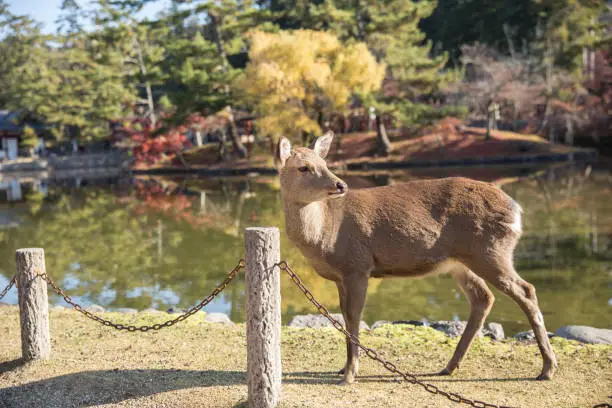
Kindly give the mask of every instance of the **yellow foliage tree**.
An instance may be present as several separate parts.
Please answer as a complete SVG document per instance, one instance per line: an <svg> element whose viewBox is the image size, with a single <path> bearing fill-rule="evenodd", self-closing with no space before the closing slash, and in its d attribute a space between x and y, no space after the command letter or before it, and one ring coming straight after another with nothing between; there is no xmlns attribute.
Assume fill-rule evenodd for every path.
<svg viewBox="0 0 612 408"><path fill-rule="evenodd" d="M257 124L261 132L277 137L283 135L288 137L313 133L320 134L323 118L331 112L338 112L347 109L353 95L366 96L380 88L385 72L385 65L379 64L363 43L342 44L334 35L324 32L308 30L298 30L291 32L268 33L257 31L251 34L251 45L249 53L249 63L242 78L235 83L235 90L248 104L252 105L259 118Z"/></svg>

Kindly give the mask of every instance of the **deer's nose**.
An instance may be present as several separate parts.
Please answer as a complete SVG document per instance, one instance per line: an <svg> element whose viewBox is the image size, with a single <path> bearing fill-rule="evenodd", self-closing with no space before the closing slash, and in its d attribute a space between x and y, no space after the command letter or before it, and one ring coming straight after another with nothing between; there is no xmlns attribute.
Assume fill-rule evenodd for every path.
<svg viewBox="0 0 612 408"><path fill-rule="evenodd" d="M337 183L336 181L336 187L339 193L343 193L347 190L347 186L346 183L338 181Z"/></svg>

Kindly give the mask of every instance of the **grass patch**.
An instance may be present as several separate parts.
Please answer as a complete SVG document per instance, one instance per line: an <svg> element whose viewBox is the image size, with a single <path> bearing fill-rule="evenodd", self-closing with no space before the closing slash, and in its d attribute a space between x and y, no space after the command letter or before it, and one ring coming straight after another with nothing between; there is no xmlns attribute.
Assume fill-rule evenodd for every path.
<svg viewBox="0 0 612 408"><path fill-rule="evenodd" d="M62 311L52 310L50 314L52 349L52 359L23 365L18 360L21 353L17 307L2 307L0 315L0 407L73 407L80 406L133 407L246 407L246 334L244 325L227 326L203 322L203 314L199 313L184 322L158 332L132 333L119 332L100 325L71 310ZM447 391L457 392L467 397L499 404L524 407L586 407L606 401L612 387L612 346L585 345L557 338L552 340L560 365L556 378L549 382L532 381L540 370L541 360L536 345L519 343L513 340L497 342L484 338L476 340L458 373L452 377L427 376L428 381ZM358 383L348 387L334 385L340 378L335 372L344 364L345 352L344 339L333 329L297 329L284 327L282 335L283 387L281 407L451 407L457 405L426 392L419 387L399 382L376 363L362 355ZM362 341L402 369L420 374L434 373L443 368L452 353L457 341L429 328L398 325L382 327L370 333L362 332ZM131 324L149 324L169 319L166 313L134 314L105 313L104 318Z"/></svg>

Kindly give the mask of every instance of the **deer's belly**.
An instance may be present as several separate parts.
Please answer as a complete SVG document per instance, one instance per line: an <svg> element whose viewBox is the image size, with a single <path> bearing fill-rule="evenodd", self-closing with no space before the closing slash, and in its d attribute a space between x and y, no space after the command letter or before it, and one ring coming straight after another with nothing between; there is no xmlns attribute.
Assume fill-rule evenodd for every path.
<svg viewBox="0 0 612 408"><path fill-rule="evenodd" d="M434 274L441 274L448 273L455 268L462 266L460 262L454 259L449 258L439 262L428 262L430 261L416 263L413 265L399 266L389 267L377 266L370 276L376 278L395 277L416 277Z"/></svg>

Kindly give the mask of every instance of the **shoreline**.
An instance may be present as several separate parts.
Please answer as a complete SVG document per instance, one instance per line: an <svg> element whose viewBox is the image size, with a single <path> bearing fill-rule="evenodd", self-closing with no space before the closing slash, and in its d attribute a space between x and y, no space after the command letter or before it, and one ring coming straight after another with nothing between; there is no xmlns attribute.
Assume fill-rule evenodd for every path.
<svg viewBox="0 0 612 408"><path fill-rule="evenodd" d="M357 171L380 170L422 169L437 167L441 168L456 167L481 167L503 165L532 165L577 162L590 162L598 160L598 152L593 149L576 149L572 152L517 156L496 156L472 157L456 159L423 160L419 159L400 161L356 162L343 163L329 166L331 170L340 170L344 172ZM241 176L274 175L278 174L278 170L273 167L224 167L220 168L200 167L183 168L177 167L160 167L147 169L132 169L128 171L134 175L172 175L193 174L214 177Z"/></svg>
<svg viewBox="0 0 612 408"><path fill-rule="evenodd" d="M67 156L66 159L78 159L76 164L63 163L57 168L46 159L22 160L12 163L6 163L0 164L0 175L34 177L53 177L64 173L75 174L86 173L107 172L135 175L197 175L213 177L272 175L278 174L276 167L262 166L234 166L230 165L226 167L206 166L179 167L173 166L145 168L127 168L122 165L111 165L106 161L100 159L101 155L96 155L95 159L76 156ZM329 164L330 169L346 172L359 171L467 167L481 167L505 165L533 165L554 164L576 162L596 162L599 156L597 150L586 148L574 148L570 151L561 153L548 153L525 155L495 156L488 156L441 159L412 159L399 161L375 159L368 161L352 161L348 160ZM62 162L61 158L55 161ZM82 166L83 162L88 165Z"/></svg>
<svg viewBox="0 0 612 408"><path fill-rule="evenodd" d="M385 326L399 326L403 325L428 328L441 332L450 338L457 338L462 334L467 322L458 320L400 320L394 321L378 320L369 325L361 320L360 329L370 333ZM566 325L548 333L549 338L558 337L579 342L585 344L603 344L612 345L612 329L601 328L579 325ZM112 314L119 315L123 319L130 317L134 320L138 320L138 316L159 316L164 314L168 316L178 316L187 310L171 308L165 311L154 308L139 310L131 308L116 308L108 310L101 306L94 304L83 309L96 314ZM493 340L498 341L514 340L531 342L536 341L532 330L518 332L507 336L502 324L494 322L488 322L480 330L477 337L488 337ZM281 326L302 329L312 329L333 328L332 324L324 316L317 314L296 314L288 323ZM206 312L201 310L195 313L204 322L231 325L244 324L244 322L233 322L227 314L219 312ZM59 312L77 312L73 308L60 305L50 305L49 310ZM18 305L0 302L0 310L14 309L18 310ZM332 313L333 317L343 323L342 315L338 313Z"/></svg>

